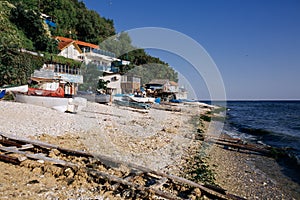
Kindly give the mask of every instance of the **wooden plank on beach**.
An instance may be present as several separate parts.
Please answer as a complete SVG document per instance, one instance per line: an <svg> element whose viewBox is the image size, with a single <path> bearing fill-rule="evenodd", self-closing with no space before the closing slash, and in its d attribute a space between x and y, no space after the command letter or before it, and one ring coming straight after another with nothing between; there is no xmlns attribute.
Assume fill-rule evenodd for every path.
<svg viewBox="0 0 300 200"><path fill-rule="evenodd" d="M47 143L36 140L32 140L24 138L23 138L13 135L6 134L0 133L1 137L2 135L2 141L3 139L4 143L11 144L9 143L16 144L16 143L20 146L23 146L19 144L21 143L14 142L16 141L21 142L25 144L29 144L40 147L50 149L56 149L62 152L69 154L88 157L93 157L93 155L84 151L62 148L57 145Z"/></svg>
<svg viewBox="0 0 300 200"><path fill-rule="evenodd" d="M48 162L55 164L56 164L69 167L76 167L78 166L72 163L61 160L48 157L42 154L33 154L17 150L12 148L0 146L0 150L2 151L14 153L26 156L28 158L30 158L36 160L40 160Z"/></svg>
<svg viewBox="0 0 300 200"><path fill-rule="evenodd" d="M130 175L124 178L124 180L129 181L133 180L135 177L140 176L145 172L140 172L142 171L138 172L132 173ZM113 190L116 190L120 185L120 183L117 183L111 186Z"/></svg>
<svg viewBox="0 0 300 200"><path fill-rule="evenodd" d="M158 189L162 187L168 180L168 178L164 177L160 179L155 183L156 184L149 186L152 188Z"/></svg>
<svg viewBox="0 0 300 200"><path fill-rule="evenodd" d="M133 189L145 191L156 194L164 198L172 200L182 200L182 198L176 196L162 191L157 189L145 187L141 185L138 185L120 178L113 175L107 174L102 172L89 169L88 168L88 172L93 176L99 176L107 179L111 181L126 185L127 185L133 188Z"/></svg>
<svg viewBox="0 0 300 200"><path fill-rule="evenodd" d="M203 141L215 143L215 144L220 145L231 147L240 150L240 149L245 150L247 150L259 153L266 155L271 155L270 152L266 147L262 146L262 147L257 145L246 143L239 143L236 141L229 141L221 139L215 138L203 138Z"/></svg>
<svg viewBox="0 0 300 200"><path fill-rule="evenodd" d="M117 189L122 184L132 187L132 189L145 191L168 199L182 199L166 189L166 191L161 190L164 184L169 182L176 185L186 185L192 188L198 188L205 194L214 198L221 199L243 199L227 192L221 188L217 188L211 187L202 183L197 183L177 176L164 173L159 171L155 171L150 169L133 163L118 161L108 156L92 154L87 152L59 147L59 146L35 140L32 140L11 135L0 133L2 139L1 141L5 143L15 143L19 144L18 146L6 147L0 146L1 151L16 153L31 159L44 161L59 165L83 170L94 177L101 177L108 180L113 183L112 188ZM39 152L39 147L44 152L49 152L53 149L56 149L66 155L90 157L95 161L107 168L112 169L122 165L130 168L131 174L126 177L119 177L88 167L88 165L84 166L66 161L47 157L47 155L22 151L22 146L25 151L31 149L32 152ZM135 184L132 180L138 176L143 178L145 180L154 180L157 182L150 186ZM30 147L34 146L34 148Z"/></svg>
<svg viewBox="0 0 300 200"><path fill-rule="evenodd" d="M17 157L9 156L4 154L0 154L0 160L11 163L16 164L20 164L20 162L18 158Z"/></svg>

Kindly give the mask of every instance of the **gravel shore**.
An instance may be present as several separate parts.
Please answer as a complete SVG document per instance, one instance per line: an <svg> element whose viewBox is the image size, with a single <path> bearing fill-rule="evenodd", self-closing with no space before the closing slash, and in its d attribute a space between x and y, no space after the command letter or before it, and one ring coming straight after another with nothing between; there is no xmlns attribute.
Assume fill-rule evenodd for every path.
<svg viewBox="0 0 300 200"><path fill-rule="evenodd" d="M87 107L77 114L63 113L47 108L32 105L13 102L0 101L0 132L41 140L59 145L63 147L85 150L95 154L105 155L121 161L131 162L156 170L178 175L184 168L184 163L202 143L195 140L196 129L195 124L191 123L191 119L210 110L207 106L201 104L187 105L181 104L177 106L182 112L174 112L152 109L144 113L123 107L112 105L104 105L88 102ZM230 192L251 199L297 199L296 193L292 194L289 190L285 189L283 184L272 178L254 164L255 159L263 164L266 159L274 171L280 174L280 169L272 159L250 154L243 154L233 151L229 151L215 146L209 153L209 164L216 174L216 183ZM0 161L0 176L4 180L0 185L0 199L23 199L27 197L36 198L48 198L46 192L40 192L41 188L48 188L47 191L62 198L87 197L90 192L82 187L75 189L53 178L48 178L50 182L44 181L45 177L37 173L29 171L19 166L14 166ZM33 177L39 181L34 187L28 187L28 181ZM283 174L280 178L287 184L293 184ZM300 186L294 185L295 190ZM16 174L24 174L22 176Z"/></svg>
<svg viewBox="0 0 300 200"><path fill-rule="evenodd" d="M291 180L291 178L284 176L282 172L282 167L272 158L249 153L228 150L216 145L215 144L209 152L209 164L215 172L216 184L217 184L231 193L238 195L247 199L300 199L300 186Z"/></svg>

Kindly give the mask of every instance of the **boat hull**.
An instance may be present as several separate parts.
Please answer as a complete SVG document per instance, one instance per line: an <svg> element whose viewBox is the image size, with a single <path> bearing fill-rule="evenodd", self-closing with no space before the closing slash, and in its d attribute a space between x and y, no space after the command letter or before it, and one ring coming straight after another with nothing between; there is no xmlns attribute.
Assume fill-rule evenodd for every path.
<svg viewBox="0 0 300 200"><path fill-rule="evenodd" d="M1 99L5 96L6 92L6 90L2 90L0 93L0 99Z"/></svg>
<svg viewBox="0 0 300 200"><path fill-rule="evenodd" d="M125 101L114 100L114 102L116 105L129 107L139 109L150 109L151 106L148 104L135 102Z"/></svg>
<svg viewBox="0 0 300 200"><path fill-rule="evenodd" d="M24 93L28 92L28 85L21 85L23 86L10 87L4 88L0 88L0 90L3 89L5 89L7 93L8 92L19 92Z"/></svg>
<svg viewBox="0 0 300 200"><path fill-rule="evenodd" d="M86 99L78 97L74 98L61 98L57 97L37 96L32 96L20 94L16 94L16 101L22 103L26 103L34 105L46 107L55 109L56 110L63 112L70 112L74 113L78 111L79 111L86 106Z"/></svg>
<svg viewBox="0 0 300 200"><path fill-rule="evenodd" d="M149 97L141 97L129 96L124 97L127 98L125 99L132 102L143 103L153 103L155 102L155 98Z"/></svg>

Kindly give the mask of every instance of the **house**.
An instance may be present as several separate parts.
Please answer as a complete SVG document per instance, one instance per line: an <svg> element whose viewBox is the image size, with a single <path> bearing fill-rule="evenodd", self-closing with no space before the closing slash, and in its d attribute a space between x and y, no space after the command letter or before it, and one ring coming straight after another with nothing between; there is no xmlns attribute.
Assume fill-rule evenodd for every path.
<svg viewBox="0 0 300 200"><path fill-rule="evenodd" d="M59 42L58 46L61 51L59 55L76 60L80 60L84 62L86 65L89 64L95 64L97 67L99 71L112 71L112 66L111 66L113 61L119 61L123 63L121 64L129 64L129 61L126 62L116 58L114 53L100 49L99 45L97 45L81 41L71 39L71 38L62 37L60 36L56 36L55 39Z"/></svg>
<svg viewBox="0 0 300 200"><path fill-rule="evenodd" d="M122 93L121 84L121 75L118 73L109 72L105 72L102 77L99 77L99 79L101 79L105 81L106 82L108 82L107 86L107 90L113 95Z"/></svg>
<svg viewBox="0 0 300 200"><path fill-rule="evenodd" d="M147 84L146 83L146 88L149 89L154 90L152 91L157 90L161 90L163 92L176 92L175 89L176 89L176 85L174 84L178 84L172 81L172 85L173 84L172 86L170 82L168 79L156 79L151 81ZM177 86L178 88L178 85Z"/></svg>
<svg viewBox="0 0 300 200"><path fill-rule="evenodd" d="M124 94L135 93L133 92L139 90L141 85L141 78L133 75L122 75L118 73L110 72L105 72L102 77L99 77L100 80L101 78L104 82L108 82L107 85L107 90L111 92L110 93L114 95L119 94Z"/></svg>
<svg viewBox="0 0 300 200"><path fill-rule="evenodd" d="M121 85L122 93L126 94L130 93L134 93L135 91L140 90L141 82L141 78L137 76L131 75L122 75L121 78Z"/></svg>
<svg viewBox="0 0 300 200"><path fill-rule="evenodd" d="M179 88L178 83L174 82L175 81L170 81L167 79L155 79L146 84L147 94L151 96L157 97L161 97L164 101L174 98L175 99L187 99L187 91L183 88Z"/></svg>
<svg viewBox="0 0 300 200"><path fill-rule="evenodd" d="M169 91L172 92L178 92L179 90L178 85L179 84L173 81L169 81Z"/></svg>
<svg viewBox="0 0 300 200"><path fill-rule="evenodd" d="M58 47L60 51L59 56L64 56L62 57L68 58L79 61L82 61L82 56L81 58L82 53L81 49L79 47L76 43L75 41L71 40L69 41L65 41L59 42Z"/></svg>

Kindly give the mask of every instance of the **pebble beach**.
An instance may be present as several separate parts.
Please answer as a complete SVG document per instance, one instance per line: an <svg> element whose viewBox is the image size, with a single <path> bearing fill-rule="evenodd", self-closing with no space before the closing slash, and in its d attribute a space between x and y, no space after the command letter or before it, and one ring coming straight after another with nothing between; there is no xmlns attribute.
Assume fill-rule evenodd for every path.
<svg viewBox="0 0 300 200"><path fill-rule="evenodd" d="M197 127L192 123L192 119L211 110L210 105L200 104L179 104L180 112L176 112L153 109L142 112L125 107L119 107L115 105L105 105L89 102L86 108L76 114L64 113L51 109L32 105L13 102L0 101L0 132L27 138L44 141L64 147L87 151L94 154L108 156L118 160L137 164L152 169L176 175L184 176L183 172L192 166L186 164L201 146L202 141L194 139ZM297 191L297 185L283 175L279 166L273 159L257 155L225 150L221 146L213 145L205 160L214 174L216 184L234 194L249 199L299 199ZM57 197L64 199L96 198L95 194L90 190L88 185L72 186L54 177L45 175L37 171L32 171L21 166L0 162L0 175L1 179L0 190L0 199L53 199ZM294 191L284 188L287 184L291 185ZM32 178L39 181L35 184L29 183ZM269 172L272 167L272 174ZM98 199L103 198L98 195Z"/></svg>

